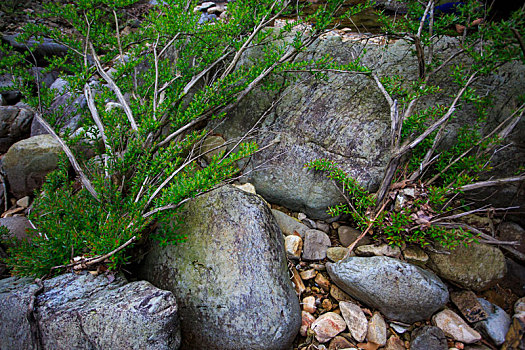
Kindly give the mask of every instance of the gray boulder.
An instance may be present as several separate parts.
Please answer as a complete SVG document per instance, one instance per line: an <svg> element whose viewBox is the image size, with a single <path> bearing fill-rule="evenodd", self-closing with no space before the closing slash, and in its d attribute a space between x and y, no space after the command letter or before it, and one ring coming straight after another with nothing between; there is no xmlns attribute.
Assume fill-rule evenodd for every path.
<svg viewBox="0 0 525 350"><path fill-rule="evenodd" d="M143 262L140 275L160 287L172 291L180 304L183 349L244 349L248 350L263 349L285 349L290 346L301 326L301 311L298 300L289 278L285 256L282 234L274 219L271 211L260 197L229 186L225 186L203 195L192 201L184 209L183 224L179 232L188 237L182 245L164 247L154 246Z"/></svg>
<svg viewBox="0 0 525 350"><path fill-rule="evenodd" d="M50 135L39 135L18 142L9 148L3 159L3 167L6 174L10 190L17 199L32 194L35 189L39 188L42 184L46 175L57 168L59 155L63 151L58 142Z"/></svg>
<svg viewBox="0 0 525 350"><path fill-rule="evenodd" d="M9 148L12 145L16 142L24 138L29 136L30 133L31 123L33 119L33 112L29 109L16 106L0 106L0 153L5 153Z"/></svg>
<svg viewBox="0 0 525 350"><path fill-rule="evenodd" d="M506 275L506 267L505 258L501 250L495 247L483 244L477 244L473 243L466 247L460 245L449 254L429 253L429 263L427 264L436 274L445 279L455 283L466 289L471 289L475 291L481 291L489 288L495 284Z"/></svg>
<svg viewBox="0 0 525 350"><path fill-rule="evenodd" d="M336 263L327 263L326 268L333 282L351 296L358 299L368 305L377 308L388 318L409 323L429 318L433 313L443 307L448 300L449 294L447 288L441 280L432 273L414 265L409 264L393 258L376 256L374 257L351 257Z"/></svg>
<svg viewBox="0 0 525 350"><path fill-rule="evenodd" d="M35 304L35 324L30 324L27 320L26 315L30 301L38 286L28 279L9 278L0 281L0 349L38 349L31 337L31 330L40 332L42 349L143 349L160 350L177 349L180 344L180 333L178 321L176 300L171 292L161 290L144 281L126 283L125 279L119 276L112 282L105 276L65 274L44 282L44 290L37 296Z"/></svg>
<svg viewBox="0 0 525 350"><path fill-rule="evenodd" d="M328 73L326 80L316 80L305 74L282 91L281 97L260 124L260 132L255 138L261 148L276 143L253 156L247 177L261 195L270 202L279 204L296 211L303 212L312 218L327 218L326 207L345 202L334 184L323 175L304 169L304 163L319 158L325 158L339 163L344 171L356 179L369 190L375 191L382 178L389 156L389 131L390 127L389 110L384 98L371 78L360 75ZM417 59L410 53L414 48L401 39L387 46L370 44L365 45L358 41L342 41L341 37L329 36L317 41L297 58L312 61L330 54L336 62L345 64L361 56L361 62L371 68L380 76L401 75L407 83L417 79ZM524 64L505 65L501 70L481 79L475 86L481 94L493 92L495 102L491 110L487 130L493 130L497 123L508 117L511 109L519 104L518 97L525 81ZM264 91L255 90L214 130L228 140L240 137L252 127L272 104L273 96ZM442 88L441 93L426 97L416 107L422 109L432 105L449 103L458 89L444 69L434 79ZM448 147L456 139L460 123L471 121L475 113L472 108L466 107L456 113L447 130L442 147ZM510 147L509 155L514 167L524 158L523 147L525 121L521 121L510 141L520 147ZM453 54L462 47L456 38L443 37L436 45L435 52L444 55ZM255 57L260 53L253 50L250 54ZM249 64L250 58L245 58L242 63ZM504 167L503 175L508 174L508 167ZM500 161L509 161L508 157Z"/></svg>

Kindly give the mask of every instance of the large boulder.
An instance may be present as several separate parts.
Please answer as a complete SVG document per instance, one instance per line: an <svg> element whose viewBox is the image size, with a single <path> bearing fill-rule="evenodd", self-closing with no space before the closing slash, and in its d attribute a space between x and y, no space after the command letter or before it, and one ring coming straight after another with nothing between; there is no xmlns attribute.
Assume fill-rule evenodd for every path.
<svg viewBox="0 0 525 350"><path fill-rule="evenodd" d="M31 279L8 278L0 281L0 349L90 349L139 349L162 350L177 349L180 344L180 332L177 314L176 300L171 292L158 289L149 283L144 281L129 283L120 275L112 282L105 276L65 274L43 282L44 288L42 292L36 293L39 287ZM33 323L28 322L27 317L31 298L37 294L33 315ZM32 339L32 332L39 332L41 337L40 348Z"/></svg>
<svg viewBox="0 0 525 350"><path fill-rule="evenodd" d="M429 253L429 262L427 265L437 274L441 277L457 284L466 289L471 289L475 291L481 291L489 288L495 284L505 276L506 272L506 264L504 255L498 248L484 244L472 244L467 247L460 245L448 254L442 254L434 252Z"/></svg>
<svg viewBox="0 0 525 350"><path fill-rule="evenodd" d="M30 133L31 123L33 119L33 112L26 108L15 106L0 106L0 153L5 153L11 145L23 138L28 137Z"/></svg>
<svg viewBox="0 0 525 350"><path fill-rule="evenodd" d="M447 288L441 280L432 273L414 265L409 264L393 258L380 256L372 257L351 257L335 263L327 263L326 268L334 283L351 296L370 306L377 308L388 318L409 323L427 319L436 311L442 308L448 300L449 294Z"/></svg>
<svg viewBox="0 0 525 350"><path fill-rule="evenodd" d="M50 135L39 135L18 142L9 148L3 159L3 167L9 183L9 187L15 198L21 198L28 195L31 195L33 191L41 186L47 174L57 168L59 156L62 151L60 144Z"/></svg>
<svg viewBox="0 0 525 350"><path fill-rule="evenodd" d="M248 167L248 179L262 196L269 201L306 214L312 218L327 218L326 207L345 202L331 180L304 168L304 163L319 158L325 158L339 163L344 171L356 179L369 190L375 191L382 178L390 153L389 144L390 121L388 104L371 78L362 75L327 73L325 80L316 80L310 76L303 75L284 89L278 100L266 91L255 90L214 130L228 140L239 138L257 123L265 111L270 110L259 123L260 131L255 140L264 150L254 155ZM361 62L371 68L380 76L401 75L407 83L417 80L417 59L410 53L414 48L401 39L386 46L373 44L364 45L361 41L344 40L337 36L325 36L297 57L312 62L329 54L335 62L345 64L361 56ZM483 77L474 86L481 94L490 93L495 95L487 123L491 128L483 131L492 131L499 121L504 120L519 102L517 98L525 81L525 64L509 64L488 77ZM423 109L429 106L447 104L458 90L445 68L432 82L441 85L441 91L435 95L425 97L416 109ZM450 146L451 142L456 140L460 124L478 114L471 108L465 107L457 112L447 128L443 147ZM461 48L458 38L443 37L436 45L435 52L445 55L452 54ZM512 160L512 164L519 165L524 156L523 147L512 146L503 161ZM525 138L520 136L525 132L525 121L521 121L510 141L520 146ZM254 50L249 54L255 57L260 53ZM243 64L250 64L250 58L244 58Z"/></svg>
<svg viewBox="0 0 525 350"><path fill-rule="evenodd" d="M301 326L301 310L288 274L282 235L268 206L260 197L229 186L225 186L201 196L189 203L184 209L182 226L179 232L188 238L183 244L164 247L154 246L144 261L140 275L161 288L171 290L177 298L180 308L183 349L247 349L285 349L290 346Z"/></svg>

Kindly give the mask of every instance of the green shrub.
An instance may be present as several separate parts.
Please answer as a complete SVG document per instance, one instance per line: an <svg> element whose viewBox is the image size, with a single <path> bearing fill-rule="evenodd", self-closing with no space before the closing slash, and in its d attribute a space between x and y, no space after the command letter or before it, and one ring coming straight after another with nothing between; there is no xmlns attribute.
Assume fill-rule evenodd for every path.
<svg viewBox="0 0 525 350"><path fill-rule="evenodd" d="M271 89L279 88L272 79L273 72L289 77L288 70L308 71L334 67L347 70L359 67L357 63L338 67L327 58L311 62L296 62L294 58L330 26L333 11L340 7L342 0L330 0L312 15L304 16L291 1L239 0L228 4L228 20L198 25L199 16L190 11L197 3L178 0L163 1L145 19L140 27L123 34L124 25L133 22L125 10L137 0L78 0L70 3L50 2L44 5L46 12L41 15L49 21L59 21L67 30L32 23L27 26L20 40L47 37L68 47L67 55L48 58L47 70L58 69L69 84L67 89L75 95L85 94L90 109L84 112L83 132L72 138L67 130L55 135L63 141L68 158L59 169L48 177L42 191L38 194L30 217L37 228L28 240L12 247L9 263L15 274L40 276L56 266L66 265L74 261L81 268L107 255L108 267L115 268L130 261L129 244L151 236L157 223L176 219L178 208L190 199L220 185L238 173L237 161L256 152L257 146L246 137L228 146L234 150L215 155L208 164L201 162L200 143L210 134L204 127L209 120L223 117L256 86L262 84ZM13 81L24 95L24 101L33 106L50 130L61 130L61 115L49 112L54 92L37 84L27 72L34 60L32 52L14 52L3 46L4 56L0 62L0 74L9 73L15 76ZM175 230L164 229L153 235L164 244L183 241L185 237ZM276 16L293 14L297 21L277 30L265 30ZM250 65L239 66L239 60L251 48L261 48L262 55ZM89 160L76 150L79 142L92 141L95 157ZM316 24L310 29L298 30L293 26L312 22ZM73 166L77 178L68 177L69 162ZM351 13L359 11L366 6L357 6ZM110 65L115 71L105 72Z"/></svg>
<svg viewBox="0 0 525 350"><path fill-rule="evenodd" d="M441 247L453 248L460 244L467 244L475 240L479 231L463 229L464 225L453 222L463 207L461 201L452 202L468 189L479 187L471 185L478 181L482 172L489 170L493 150L512 130L524 113L523 95L512 115L486 135L482 132L492 105L491 97L476 89L474 83L479 77L493 73L506 63L525 60L523 39L519 33L525 33L525 8L521 8L505 21L485 22L475 28L467 28L462 36L458 36L459 48L457 52L448 55L435 49L439 41L446 36L454 35L453 24L467 24L477 18L485 18L486 14L477 1L469 1L460 6L457 13L433 16L434 2L409 1L409 13L394 20L381 14L385 32L397 38L402 38L413 45L413 55L417 56L419 77L411 82L398 75L378 77L372 70L371 76L389 104L392 124L391 157L378 192L374 194L367 193L356 181L350 178L332 162L321 159L305 164L308 169L325 172L328 177L339 182L348 202L329 208L330 215L350 214L354 223L362 230L370 229L376 238L398 246L413 243L425 246L432 244ZM458 129L456 143L443 148L442 142L451 120L464 124ZM448 75L448 80L455 82L456 92L444 91L439 82L443 77L437 77L438 73ZM414 188L416 195L402 206L394 204L403 194L403 188ZM424 106L430 96L447 93L449 103ZM469 121L454 119L457 110L474 111ZM524 181L525 177L522 168L516 176L503 181ZM498 185L498 181L489 181L483 185ZM458 202L458 207L450 206Z"/></svg>

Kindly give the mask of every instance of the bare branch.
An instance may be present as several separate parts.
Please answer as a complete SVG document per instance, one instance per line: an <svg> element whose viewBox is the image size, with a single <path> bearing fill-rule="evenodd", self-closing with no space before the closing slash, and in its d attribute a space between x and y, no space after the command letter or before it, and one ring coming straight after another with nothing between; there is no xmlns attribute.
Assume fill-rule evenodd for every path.
<svg viewBox="0 0 525 350"><path fill-rule="evenodd" d="M462 186L460 189L462 191L468 191L486 187L497 186L508 183L525 181L525 175L520 175L522 176L519 176L504 178L493 180L482 181L480 182L470 184Z"/></svg>
<svg viewBox="0 0 525 350"><path fill-rule="evenodd" d="M105 72L99 60L92 44L90 42L90 47L97 70L102 77L108 84L112 91L114 92L123 108L126 115L130 123L133 130L137 132L138 131L138 127L135 121L131 110L127 102L121 92L119 88L115 83L111 77Z"/></svg>
<svg viewBox="0 0 525 350"><path fill-rule="evenodd" d="M74 169L80 177L81 181L84 186L91 194L97 201L100 201L98 193L96 191L84 173L69 147L67 145L55 132L52 127L48 124L46 120L41 117L40 113L35 113L35 116L40 124L57 140L70 161Z"/></svg>

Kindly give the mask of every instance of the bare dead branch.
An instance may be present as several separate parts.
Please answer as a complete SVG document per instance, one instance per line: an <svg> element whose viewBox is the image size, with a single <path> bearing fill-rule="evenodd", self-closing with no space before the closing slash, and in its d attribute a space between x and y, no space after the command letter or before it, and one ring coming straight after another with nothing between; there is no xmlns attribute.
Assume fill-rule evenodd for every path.
<svg viewBox="0 0 525 350"><path fill-rule="evenodd" d="M491 180L483 181L466 185L463 186L459 189L462 191L468 191L482 188L487 187L497 186L509 183L525 181L525 175L519 175L521 176L516 176L512 177L496 179L497 180Z"/></svg>
<svg viewBox="0 0 525 350"><path fill-rule="evenodd" d="M131 125L132 129L136 132L138 132L138 127L136 123L129 105L122 94L119 87L115 83L111 77L105 72L99 60L92 44L90 42L90 47L96 67L98 72L102 77L108 84L112 91L114 92L123 108L126 115Z"/></svg>
<svg viewBox="0 0 525 350"><path fill-rule="evenodd" d="M79 176L82 183L88 192L98 201L100 201L98 194L84 173L78 162L70 149L60 136L58 136L51 126L48 124L46 120L41 117L40 113L35 113L35 117L42 126L55 138L62 148L72 165L74 169Z"/></svg>

